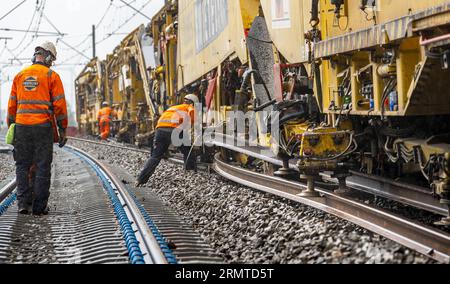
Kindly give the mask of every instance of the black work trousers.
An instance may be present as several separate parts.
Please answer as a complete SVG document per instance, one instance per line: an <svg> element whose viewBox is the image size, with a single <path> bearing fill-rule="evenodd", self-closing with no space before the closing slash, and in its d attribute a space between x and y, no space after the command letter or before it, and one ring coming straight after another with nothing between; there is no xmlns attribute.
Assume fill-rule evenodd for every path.
<svg viewBox="0 0 450 284"><path fill-rule="evenodd" d="M157 129L154 141L154 148L150 158L147 161L143 169L138 178L138 184L146 184L155 172L162 159L172 143L172 134L174 129L168 128ZM196 158L194 154L189 146L182 146L179 150L183 153L184 157L185 170L192 171L196 169Z"/></svg>
<svg viewBox="0 0 450 284"><path fill-rule="evenodd" d="M50 127L26 126L16 125L14 155L16 164L17 195L19 208L29 208L32 204L33 214L41 214L47 207L50 194L51 174L51 167L53 159L53 129ZM30 168L34 165L36 169L35 175L31 185L29 180Z"/></svg>

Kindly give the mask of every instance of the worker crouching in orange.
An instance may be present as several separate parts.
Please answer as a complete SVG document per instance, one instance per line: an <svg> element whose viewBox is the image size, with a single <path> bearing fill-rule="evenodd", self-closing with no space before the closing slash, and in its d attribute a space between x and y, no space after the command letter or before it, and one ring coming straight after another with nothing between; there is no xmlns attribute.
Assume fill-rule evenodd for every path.
<svg viewBox="0 0 450 284"><path fill-rule="evenodd" d="M172 107L162 114L161 118L159 119L154 141L154 149L151 156L147 161L144 168L140 174L135 186L139 187L147 183L156 170L162 159L172 143L173 135L176 129L187 130L181 128L189 127L191 131L195 121L195 105L199 103L198 98L194 95L189 95L184 98L184 104ZM192 171L196 169L196 158L192 151L192 147L184 145L180 147L180 149L184 156L185 170ZM189 123L185 123L184 118L190 118Z"/></svg>
<svg viewBox="0 0 450 284"><path fill-rule="evenodd" d="M105 102L103 102L102 107L98 114L98 120L100 131L100 136L101 140L107 140L110 136L111 128L110 128L113 118L117 118L117 114L114 110L109 107L109 103Z"/></svg>

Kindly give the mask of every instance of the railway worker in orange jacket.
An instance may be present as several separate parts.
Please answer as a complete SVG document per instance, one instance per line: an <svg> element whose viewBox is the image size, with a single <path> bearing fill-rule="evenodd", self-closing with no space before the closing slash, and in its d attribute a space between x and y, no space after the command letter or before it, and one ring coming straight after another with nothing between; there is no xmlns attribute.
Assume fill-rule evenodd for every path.
<svg viewBox="0 0 450 284"><path fill-rule="evenodd" d="M139 187L147 183L153 174L172 143L173 131L187 125L192 129L195 119L195 105L199 103L199 99L194 95L189 95L184 98L184 104L172 107L162 114L158 122L154 144L154 149L151 156L147 161L144 168L140 174L135 186ZM185 169L191 171L196 169L196 158L192 152L192 147L185 145L179 148L184 156ZM184 119L190 117L190 123L185 123Z"/></svg>
<svg viewBox="0 0 450 284"><path fill-rule="evenodd" d="M57 56L56 47L49 41L35 48L35 52L32 60L33 64L18 73L14 79L8 105L7 123L9 127L12 123L16 125L14 145L14 155L16 162L16 172L18 205L20 214L27 214L31 213L38 215L48 214L48 200L50 195L51 173L51 166L53 159L53 145L55 137L54 128L59 128L55 135L59 137L59 145L62 149L67 142L66 131L68 124L67 108L63 85L58 74L50 69ZM34 185L30 189L29 174L35 164Z"/></svg>
<svg viewBox="0 0 450 284"><path fill-rule="evenodd" d="M97 117L100 129L100 134L101 132L100 138L103 140L107 140L110 136L110 132L111 130L110 125L114 117L117 117L117 113L112 109L109 107L109 103L107 102L103 102L102 104L102 108L98 113Z"/></svg>

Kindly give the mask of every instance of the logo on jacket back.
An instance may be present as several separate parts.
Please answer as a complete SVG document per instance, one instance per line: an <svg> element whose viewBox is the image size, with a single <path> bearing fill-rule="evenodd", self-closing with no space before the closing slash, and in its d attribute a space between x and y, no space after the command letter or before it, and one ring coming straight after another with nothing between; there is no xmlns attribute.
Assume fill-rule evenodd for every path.
<svg viewBox="0 0 450 284"><path fill-rule="evenodd" d="M23 83L23 85L26 91L35 91L39 85L39 83L37 79L37 77L31 76L30 75Z"/></svg>

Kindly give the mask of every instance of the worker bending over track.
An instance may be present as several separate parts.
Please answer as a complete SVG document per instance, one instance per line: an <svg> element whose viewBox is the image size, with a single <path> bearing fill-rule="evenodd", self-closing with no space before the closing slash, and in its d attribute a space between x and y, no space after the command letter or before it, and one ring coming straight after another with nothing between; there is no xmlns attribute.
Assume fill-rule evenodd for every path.
<svg viewBox="0 0 450 284"><path fill-rule="evenodd" d="M16 125L14 143L14 156L16 163L17 197L20 214L28 214L32 211L34 215L48 215L48 200L50 195L51 173L51 166L53 159L53 143L58 141L61 148L67 143L66 130L68 123L67 108L63 85L58 74L50 69L56 59L57 54L55 46L50 41L36 47L32 61L33 65L26 68L16 75L12 86L11 95L9 99L7 123ZM34 175L34 184L30 184L30 177Z"/></svg>
<svg viewBox="0 0 450 284"><path fill-rule="evenodd" d="M199 103L197 96L193 95L189 95L184 98L184 104L172 107L162 114L162 115L158 122L154 143L154 150L151 156L147 161L144 168L140 174L137 181L136 186L139 187L147 183L153 174L172 143L173 134L175 129L185 130L187 129L179 129L184 126L189 126L191 130L193 128L195 119L195 105ZM180 147L180 149L184 156L185 170L192 171L196 169L196 158L192 152L192 146L184 145ZM191 121L189 124L184 122L184 117L189 117ZM183 137L176 137L181 139Z"/></svg>
<svg viewBox="0 0 450 284"><path fill-rule="evenodd" d="M103 102L102 107L98 114L98 121L101 135L100 136L101 140L107 140L110 136L110 125L113 118L117 117L117 113L112 109L109 107L109 103L105 102Z"/></svg>

